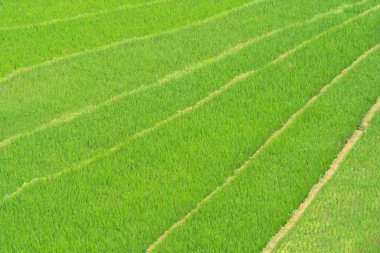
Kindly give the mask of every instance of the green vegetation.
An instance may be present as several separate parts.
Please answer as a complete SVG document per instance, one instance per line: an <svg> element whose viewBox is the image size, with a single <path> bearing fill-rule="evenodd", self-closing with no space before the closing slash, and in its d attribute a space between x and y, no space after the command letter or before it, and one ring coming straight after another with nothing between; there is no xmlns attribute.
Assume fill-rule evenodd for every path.
<svg viewBox="0 0 380 253"><path fill-rule="evenodd" d="M103 12L111 12L126 8L132 8L136 6L152 3L158 3L164 1L132 0L125 1L119 0L95 1L90 2L66 1L40 0L36 0L30 1L26 0L10 1L3 1L0 2L1 7L0 12L0 30L20 29L31 24L40 24L46 22L51 22L58 19L68 19L74 17L86 17L86 14L99 14Z"/></svg>
<svg viewBox="0 0 380 253"><path fill-rule="evenodd" d="M364 115L376 101L380 93L378 63L380 51L375 56L362 64L354 71L335 84L301 115L295 122L252 162L248 168L227 188L222 191L207 203L183 226L174 231L167 239L158 252L200 252L205 248L212 248L216 252L225 251L260 251L288 220L290 214L303 202L311 188L325 172L351 135L360 124ZM319 63L323 57L320 52L319 57L310 57L320 51L310 47L308 59L317 58ZM344 40L345 31L334 34ZM326 62L331 57L332 53L326 52ZM312 243L307 250L299 252L307 252L314 249ZM300 66L311 70L311 66ZM270 77L280 72L276 70ZM327 41L320 42L325 45ZM284 81L284 87L288 82Z"/></svg>
<svg viewBox="0 0 380 253"><path fill-rule="evenodd" d="M282 42L280 49L277 42L270 38L261 41L226 59L206 67L179 80L173 81L150 92L142 93L101 109L93 114L85 115L77 120L58 128L52 128L32 136L24 141L17 142L4 148L1 153L2 157L0 161L5 178L11 179L9 183L0 188L2 194L13 191L24 182L28 182L33 178L50 174L106 150L135 133L153 125L179 110L191 105L214 90L219 88L237 75L248 70L256 68L301 43L305 38L304 26L276 35ZM34 104L38 113L33 115L32 104L25 108L25 114L28 119L32 116L36 119L45 115L51 114L51 109L61 105L70 107L70 99L74 100L74 95L62 93L64 97L60 104L56 96L46 111L40 112L41 108L38 103ZM345 18L339 15L314 24L308 25L310 37L320 33L321 26L328 28ZM9 115L15 115L9 121L18 120L12 125L14 130L19 124L24 127L30 127L31 123L23 117L17 120L16 111L22 113L21 109L17 110L8 103ZM89 100L82 87L79 87L78 99ZM319 84L324 84L330 79L323 77ZM22 104L27 106L28 96L23 99ZM262 126L273 123L269 122L257 122ZM273 96L273 92L270 92L261 99ZM261 110L268 105L264 103L256 110ZM351 59L346 61L346 66L357 55L353 55ZM300 80L300 89L307 80ZM13 173L15 166L19 168L17 174ZM248 56L255 54L257 58L252 59ZM277 86L275 78L272 86ZM39 163L29 163L34 159ZM287 118L288 113L284 115L283 121ZM43 96L41 91L35 95ZM100 128L98 122L104 122ZM334 71L334 64L329 71ZM215 70L222 74L215 75ZM315 91L319 88L309 87ZM53 72L48 72L54 78ZM37 87L32 85L34 91ZM50 96L53 91L49 89ZM77 85L73 81L72 86ZM267 85L264 81L261 85ZM15 87L21 91L21 87ZM91 89L95 92L95 86ZM337 73L339 68L335 67ZM90 89L87 93L92 93ZM45 102L49 95L46 96Z"/></svg>
<svg viewBox="0 0 380 253"><path fill-rule="evenodd" d="M296 112L358 57L380 42L380 10L375 0L361 1L258 1L251 4L247 1L173 1L48 25L1 32L0 81L0 235L1 251L70 252L109 251L143 252L174 224L180 220L220 185L257 150ZM380 93L376 64L379 60L378 53L361 64L327 91L272 143L227 187L214 196L181 226L177 228L155 249L159 251L181 252L194 251L260 251L285 223L332 161ZM123 3L112 0L109 6L100 2L94 7L79 3L59 14L63 18L77 12L117 8ZM39 22L51 17L34 17L46 7L39 5L29 21ZM9 25L20 25L7 8ZM113 43L136 36L144 37L125 43ZM65 56L51 62L45 60ZM60 4L50 7L57 10ZM43 64L36 68L32 64ZM66 57L75 52L81 53Z"/></svg>
<svg viewBox="0 0 380 253"><path fill-rule="evenodd" d="M39 26L35 28L26 29L6 30L0 31L1 40L2 45L0 49L0 62L2 66L0 72L0 76L6 75L18 68L32 65L59 57L69 56L84 50L88 50L106 46L113 43L117 45L128 44L133 38L146 35L151 36L152 34L161 33L189 25L194 22L201 21L214 15L218 15L224 11L235 7L239 7L250 1L247 0L228 0L217 2L210 0L194 0L190 1L171 1L139 8L129 9L86 18L77 19L66 22L61 22L50 25ZM263 0L253 0L252 4Z"/></svg>
<svg viewBox="0 0 380 253"><path fill-rule="evenodd" d="M380 225L379 221L380 205L380 189L379 185L380 175L379 169L380 163L380 115L379 111L365 134L347 157L336 174L317 197L291 232L278 245L276 252L359 252L378 252L380 248L379 242L380 236ZM351 78L350 82L356 82L364 76L368 79L379 80L380 76L379 66L380 52L378 53ZM375 76L368 73L377 73Z"/></svg>
<svg viewBox="0 0 380 253"><path fill-rule="evenodd" d="M311 206L299 223L278 247L277 252L304 252L312 250L315 252L341 252L342 250L348 252L378 252L379 248L380 226L378 216L380 203L379 202L379 181L380 177L378 168L380 164L379 157L379 139L380 133L379 129L380 123L378 115L369 131L348 158L340 170L323 191L315 202Z"/></svg>
<svg viewBox="0 0 380 253"><path fill-rule="evenodd" d="M266 11L273 3L263 4L249 7L227 17L196 27L145 41L141 41L107 50L75 58L18 75L6 82L0 84L0 129L0 139L4 139L10 136L36 127L53 119L72 111L77 111L89 104L96 104L108 98L143 85L149 85L153 83L176 70L180 70L191 64L219 54L223 51L264 33L291 23L304 20L322 12L326 12L333 8L337 8L340 4L332 2L318 8L298 3L296 11L290 13L281 11L289 4L284 3L277 8ZM242 21L248 24L260 23L264 21L263 25L257 26L252 25L241 28ZM362 5L357 12L365 9L369 5ZM267 15L279 17L275 21ZM344 14L338 16L344 19ZM180 51L182 57L177 57ZM54 100L48 99L54 96ZM12 124L12 128L6 127ZM13 54L3 54L7 56Z"/></svg>

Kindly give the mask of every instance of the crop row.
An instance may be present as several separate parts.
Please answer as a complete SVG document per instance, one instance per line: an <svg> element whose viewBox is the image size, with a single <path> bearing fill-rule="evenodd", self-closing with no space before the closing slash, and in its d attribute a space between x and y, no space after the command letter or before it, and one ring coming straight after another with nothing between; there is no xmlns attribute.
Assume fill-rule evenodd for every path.
<svg viewBox="0 0 380 253"><path fill-rule="evenodd" d="M1 68L0 76L4 76L17 69L53 60L63 56L72 58L82 51L105 49L122 45L129 44L139 38L146 36L150 37L154 34L173 33L194 23L207 22L210 16L216 18L225 16L226 11L248 7L264 0L255 0L250 2L246 0L228 0L215 3L210 0L196 0L192 1L170 1L135 9L128 9L118 12L113 12L103 15L81 19L77 19L66 22L55 23L51 25L34 27L26 29L8 30L0 31L1 40L0 57Z"/></svg>
<svg viewBox="0 0 380 253"><path fill-rule="evenodd" d="M263 40L252 46L248 47L234 55L197 71L192 74L181 79L170 82L165 86L159 87L152 92L138 94L116 104L103 108L93 114L85 115L77 120L56 128L52 128L15 143L2 150L0 163L3 169L3 175L4 183L1 188L1 193L4 194L15 191L19 186L33 178L45 176L61 170L74 164L108 150L122 140L127 140L130 136L163 120L178 111L192 105L236 76L245 71L257 68L262 65L305 40L304 28L300 26L279 34L276 41L269 38ZM309 35L317 34L323 26L330 27L343 18L340 14L336 17L329 17L321 23L317 22L307 26ZM279 51L278 41L281 41L282 51ZM251 58L250 55L256 55L256 58ZM13 110L14 115L18 110Z"/></svg>
<svg viewBox="0 0 380 253"><path fill-rule="evenodd" d="M301 21L303 16L318 13L318 9L300 3L297 10L298 16L283 13L280 8L285 7L270 8L271 13L267 13L269 3L260 7L254 6L241 10L234 14L213 22L172 34L133 43L102 51L87 51L72 58L63 58L63 62L56 62L51 65L49 60L43 67L28 69L26 73L19 69L12 73L9 79L0 85L1 130L0 136L1 140L9 135L43 123L58 116L93 103L101 101L118 94L122 91L127 91L142 85L151 83L177 69L185 68L190 62L196 62L219 53L232 45L236 45L266 31L275 29L279 25L262 13L276 15L281 22L286 24L294 20ZM32 60L36 51L46 52L41 46L47 44L38 42L38 50L32 50L34 55L27 55L27 59ZM3 57L18 55L22 50L12 53L9 48L4 51ZM244 20L247 24L262 23L266 25L255 26L249 25L242 27L239 21ZM338 7L329 2L320 11L327 11L329 7ZM10 48L20 48L11 42ZM46 36L38 35L41 39L46 40ZM21 40L23 46L28 39ZM59 45L56 40L52 40L55 45ZM26 51L31 48L22 46ZM87 40L77 40L81 43ZM18 63L23 62L19 58ZM5 62L1 66L6 66ZM29 122L26 126L24 122Z"/></svg>
<svg viewBox="0 0 380 253"><path fill-rule="evenodd" d="M240 43L254 40L260 35L268 31L275 31L278 25L270 20L258 28L251 25L239 29L240 21L245 20L247 24L259 22L252 19L258 13L251 13L258 8L253 7L245 12L231 16L221 21L162 38L150 41L137 43L133 46L129 45L93 55L89 55L25 73L1 85L0 90L1 119L0 124L2 131L0 135L2 148L4 141L21 132L28 132L61 118L86 110L86 107L99 104L143 86L151 85L157 82L157 79L164 80L179 71L185 71L193 62L205 67L211 59L207 57L219 57L227 48L240 47ZM299 16L286 21L290 17L284 17L283 23L288 24L292 21L302 21L304 16L308 15L311 17L318 13L315 9L299 5ZM272 15L282 17L276 7ZM368 5L359 7L368 9ZM341 19L347 14L340 14ZM182 57L177 57L179 52ZM258 9L259 13L264 10Z"/></svg>
<svg viewBox="0 0 380 253"><path fill-rule="evenodd" d="M291 126L287 129L253 160L245 171L238 175L235 181L202 206L199 211L190 217L184 225L179 227L168 236L157 252L200 252L204 249L212 249L216 252L225 251L248 251L257 252L263 249L268 241L285 225L293 211L303 202L312 187L326 171L354 132L361 124L363 117L377 101L380 93L380 87L378 81L379 74L377 64L380 51L376 50L361 63L323 94L293 122ZM289 252L319 251L314 239L322 237L327 240L319 240L324 249L320 252L331 251L328 246L342 247L339 243L340 233L335 234L332 239L324 235L323 228L319 228L320 234L312 233L313 237L307 237L304 232L314 230L319 223L329 224L319 212L319 221L309 222L292 234L292 240L279 249ZM340 221L345 220L349 223L354 221L342 217ZM368 198L375 198L373 192L368 194ZM374 213L367 216L375 220ZM335 203L337 209L341 208L340 203ZM361 228L361 233L365 233L365 229ZM301 242L300 238L309 239ZM367 244L374 247L374 242ZM353 236L347 233L346 238ZM374 228L375 224L368 226ZM355 229L350 231L355 234Z"/></svg>

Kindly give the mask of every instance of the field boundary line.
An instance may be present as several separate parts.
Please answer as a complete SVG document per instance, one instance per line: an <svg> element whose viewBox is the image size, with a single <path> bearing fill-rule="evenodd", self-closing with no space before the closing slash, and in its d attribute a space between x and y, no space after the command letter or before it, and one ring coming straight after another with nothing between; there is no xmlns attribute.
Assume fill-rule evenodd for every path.
<svg viewBox="0 0 380 253"><path fill-rule="evenodd" d="M172 0L156 0L148 2L137 4L126 4L115 8L111 10L106 10L90 12L81 13L74 16L62 18L57 18L49 20L34 23L18 25L10 26L0 27L0 32L3 31L11 31L30 28L35 27L43 26L47 26L58 23L63 23L81 19L84 18L102 15L106 15L105 14L118 12L126 10L146 7L154 5L174 1Z"/></svg>
<svg viewBox="0 0 380 253"><path fill-rule="evenodd" d="M174 28L161 32L146 35L138 37L133 37L114 42L95 48L91 49L87 49L68 55L55 57L49 60L33 65L22 67L19 68L1 78L0 79L0 84L4 84L5 82L9 81L15 77L20 74L29 72L39 68L49 66L64 61L95 53L104 51L124 45L131 43L153 39L158 37L176 33L181 31L200 26L210 23L214 21L228 16L233 13L258 4L268 0L255 0L242 5L226 10L212 16L194 22L180 27Z"/></svg>
<svg viewBox="0 0 380 253"><path fill-rule="evenodd" d="M350 5L346 4L333 8L326 12L317 14L305 21L296 22L285 26L254 37L250 39L224 51L220 54L205 59L197 63L188 66L180 70L177 70L165 76L152 85L143 86L115 95L96 105L90 105L83 107L79 110L73 112L67 113L64 115L51 120L40 125L35 129L16 134L6 138L0 141L0 149L10 145L20 139L33 135L37 133L72 121L86 114L94 113L96 111L106 106L109 106L127 97L147 91L161 86L167 83L181 78L195 71L222 60L230 56L235 54L259 41L291 28L311 23L319 20L327 16L338 14L348 8L352 8L358 5L361 5L369 0L363 0L363 1Z"/></svg>
<svg viewBox="0 0 380 253"><path fill-rule="evenodd" d="M348 67L346 68L338 75L328 84L321 89L319 93L311 98L303 107L293 114L283 126L272 134L261 147L260 147L238 168L233 171L233 174L228 177L222 184L217 187L210 193L206 197L196 204L196 207L189 212L183 217L174 224L157 239L154 243L150 245L146 252L150 253L154 251L174 230L183 225L197 212L216 195L231 184L235 180L237 176L246 170L253 160L279 136L308 108L322 95L334 84L337 82L352 70L356 66L366 58L372 52L380 47L380 43L378 45L366 52L362 55Z"/></svg>
<svg viewBox="0 0 380 253"><path fill-rule="evenodd" d="M329 169L318 183L314 185L304 202L300 206L298 210L294 213L292 217L282 229L273 237L265 248L264 247L263 253L268 253L272 252L282 238L287 235L290 231L297 223L304 213L309 206L318 195L320 191L330 180L335 174L339 168L341 164L352 149L359 140L363 134L368 128L372 120L376 113L380 108L380 98L372 107L368 112L364 118L359 129L357 129L334 161L331 165Z"/></svg>
<svg viewBox="0 0 380 253"><path fill-rule="evenodd" d="M36 184L48 181L54 180L64 175L83 169L87 166L101 159L108 157L114 153L115 153L128 144L129 142L144 136L181 117L188 114L210 102L231 88L236 84L250 77L259 71L261 71L275 64L284 60L291 55L305 46L320 38L321 36L333 31L363 16L367 15L372 11L379 8L379 5L357 15L343 23L327 30L324 32L302 43L293 49L288 51L269 63L257 70L252 70L239 75L217 90L213 91L209 95L198 101L194 104L174 114L150 127L143 130L133 135L125 141L114 146L107 150L107 151L94 156L75 164L60 171L47 176L34 178L27 182L26 182L15 191L4 196L0 201L0 206L23 193ZM226 181L232 181L233 178Z"/></svg>

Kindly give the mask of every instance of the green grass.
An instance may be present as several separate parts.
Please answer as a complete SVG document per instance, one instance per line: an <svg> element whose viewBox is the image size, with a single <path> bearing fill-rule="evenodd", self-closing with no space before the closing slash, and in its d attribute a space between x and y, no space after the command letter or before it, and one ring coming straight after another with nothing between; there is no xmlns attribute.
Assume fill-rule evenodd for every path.
<svg viewBox="0 0 380 253"><path fill-rule="evenodd" d="M341 167L338 172L321 193L293 230L279 245L276 252L304 252L312 250L315 252L341 252L342 250L348 252L379 252L380 226L378 216L380 203L379 202L379 188L378 184L380 176L378 169L380 165L379 158L379 138L380 134L379 130L380 122L379 112L368 132L358 144Z"/></svg>
<svg viewBox="0 0 380 253"><path fill-rule="evenodd" d="M353 73L335 85L314 104L301 115L298 120L254 160L246 171L237 178L229 187L224 190L208 203L183 226L174 232L162 246L161 252L200 252L205 248L215 252L225 251L260 251L274 234L285 224L291 214L305 198L311 188L325 172L345 143L359 125L364 115L375 102L380 92L378 81L379 75L377 63L379 59L380 51Z"/></svg>
<svg viewBox="0 0 380 253"><path fill-rule="evenodd" d="M3 139L20 132L25 131L72 111L76 111L89 104L97 104L114 95L145 85L150 85L165 76L176 70L180 70L191 64L219 54L223 51L249 39L287 24L307 19L318 13L325 12L332 8L336 8L340 4L331 2L317 9L296 1L298 7L294 13L284 14L281 10L287 6L286 2L276 8L271 8L273 3L269 0L267 4L262 4L245 9L215 22L161 37L142 42L137 42L101 52L80 57L18 75L11 80L0 85L0 138ZM241 29L241 23L252 24L260 23L263 19L265 25L255 26L250 25ZM275 21L268 17L268 13L279 18ZM362 10L367 8L369 4L358 8ZM54 100L48 99L54 96ZM181 57L177 57L180 52Z"/></svg>
<svg viewBox="0 0 380 253"><path fill-rule="evenodd" d="M227 0L215 3L215 1L207 0L180 1L176 0L154 5L133 9L126 9L122 11L108 13L107 15L101 15L78 19L66 22L62 22L49 25L34 27L27 29L8 30L0 31L1 41L2 45L0 49L0 63L2 67L0 71L0 76L6 75L18 68L32 65L62 56L68 56L84 50L88 50L102 47L117 42L123 44L122 42L129 39L160 33L183 27L221 13L226 10L241 6L246 3L251 2L247 0Z"/></svg>
<svg viewBox="0 0 380 253"><path fill-rule="evenodd" d="M87 2L83 1L79 2L73 1L56 1L50 0L46 1L42 0L33 0L31 1L27 0L11 1L5 0L0 2L1 7L0 12L0 30L3 29L13 27L19 27L24 25L41 23L58 19L63 19L85 14L86 13L98 13L102 11L114 11L124 7L145 4L157 1L139 0L130 0L126 1L118 0L99 1Z"/></svg>
<svg viewBox="0 0 380 253"><path fill-rule="evenodd" d="M0 140L32 131L14 142L0 148L0 242L2 251L75 252L102 251L143 252L164 232L196 206L200 201L217 187L300 108L355 59L380 41L380 12L376 10L341 26L341 24L378 4L372 0L310 22L304 21L343 5L343 1L314 2L299 0L281 2L268 0L256 5L238 9L210 22L95 52L91 52L20 73L0 84ZM302 201L310 188L327 168L380 92L374 70L358 81L350 76L335 85L255 160L247 171L206 205L183 226L177 229L159 246L158 251L260 251ZM160 32L203 19L248 1L208 1L174 1L144 8L128 16L131 26L115 27L104 34L100 30L119 19L113 13L91 21L79 20L73 24L63 23L26 31L35 35L29 37L18 30L3 34L8 39L17 43L1 46L0 50L15 52L14 57L18 67L41 63L53 55L59 57L66 42L47 35L52 31L75 43L75 50L100 46L122 38ZM200 62L201 67L174 78L162 85L107 104L67 122L34 132L41 125L92 105L100 105L110 98L142 86L155 85L159 79ZM208 59L268 32L297 22L301 24L259 40L210 64ZM23 52L16 49L25 38L36 45L46 42L35 51L32 46ZM258 71L224 90L225 85L238 76L252 70ZM266 65L291 49L296 50L281 61ZM187 110L208 97L213 99L193 110ZM26 187L20 194L7 198L25 183ZM5 63L1 69L4 76L12 70ZM81 37L84 29L97 38ZM216 91L223 91L220 96L210 97ZM189 7L192 11L182 15ZM164 121L174 115L174 120ZM87 7L78 5L77 10ZM161 14L166 17L157 21Z"/></svg>
<svg viewBox="0 0 380 253"><path fill-rule="evenodd" d="M253 161L244 173L240 174L234 182L209 202L184 225L173 232L157 252L201 252L205 248L213 252L227 251L231 252L248 251L257 252L264 248L266 244L288 220L289 216L305 198L313 185L317 183L354 131L359 125L364 115L376 101L380 93L378 63L380 52L377 52L376 56L362 64L359 68L336 84L322 96L308 109L279 137ZM300 252L315 251L313 245L309 243L309 248L299 249ZM290 252L296 251L298 247L294 247Z"/></svg>
<svg viewBox="0 0 380 253"><path fill-rule="evenodd" d="M380 175L379 171L380 161L380 113L378 112L366 133L362 137L340 167L338 171L322 190L290 233L279 244L275 252L348 252L378 252L380 248L379 242L380 236L380 225L378 217L380 210L380 189L379 185ZM379 72L380 51L349 81L354 82L362 79L359 75L364 76L368 79L379 80ZM374 77L370 71L377 73Z"/></svg>
<svg viewBox="0 0 380 253"><path fill-rule="evenodd" d="M13 191L24 182L28 182L33 178L50 174L108 149L135 133L153 125L179 110L191 105L213 91L219 88L237 75L245 71L256 68L290 49L305 40L304 27L300 27L277 35L282 42L281 46L271 38L262 41L222 61L209 66L183 78L169 83L154 90L134 96L128 98L108 107L103 108L93 114L85 115L77 120L56 128L52 128L3 148L0 163L3 170L4 177L12 180L0 188L2 194ZM328 28L344 19L344 15L338 15L320 23L316 23L308 26L309 37L319 33L322 26ZM304 83L310 80L317 81L318 76L298 80L299 86L296 90L308 97L319 88L309 87L310 91L303 90ZM329 64L329 76L323 76L319 81L321 87L330 80L340 68ZM282 92L276 90L263 93L262 101L269 99L277 92ZM272 119L268 118L263 122L257 122L258 126L272 125ZM258 113L268 105L264 103L257 108ZM266 82L260 79L256 82L268 86ZM235 106L231 113L235 113L241 109ZM30 122L19 119L20 124L27 122L30 128ZM250 59L249 55L255 54L258 58ZM276 78L271 86L276 87ZM222 74L215 75L215 70ZM18 111L11 107L11 112ZM14 170L15 167L19 168L15 174ZM348 64L351 60L347 60L344 64ZM292 79L293 73L287 77ZM100 127L98 122L104 122ZM29 163L32 159L36 163ZM270 49L270 55L266 49ZM27 147L33 147L32 151ZM208 122L208 118L203 121ZM355 55L350 59L354 59Z"/></svg>

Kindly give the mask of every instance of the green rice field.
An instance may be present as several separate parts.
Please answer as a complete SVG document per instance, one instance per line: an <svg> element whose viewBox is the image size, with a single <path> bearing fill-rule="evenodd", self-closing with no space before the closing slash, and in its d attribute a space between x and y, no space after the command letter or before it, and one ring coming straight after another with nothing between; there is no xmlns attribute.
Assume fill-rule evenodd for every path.
<svg viewBox="0 0 380 253"><path fill-rule="evenodd" d="M112 0L104 1L0 0L0 252L380 252L380 1L376 0Z"/></svg>

